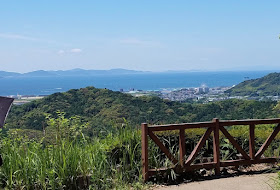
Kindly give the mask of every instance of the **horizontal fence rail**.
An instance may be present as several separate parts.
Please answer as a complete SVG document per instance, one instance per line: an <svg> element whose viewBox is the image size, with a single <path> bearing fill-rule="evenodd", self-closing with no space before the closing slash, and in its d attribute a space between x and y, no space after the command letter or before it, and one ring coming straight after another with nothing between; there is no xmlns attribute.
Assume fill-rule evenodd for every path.
<svg viewBox="0 0 280 190"><path fill-rule="evenodd" d="M279 159L274 157L264 158L262 156L265 151L279 132L280 130L280 118L272 119L261 119L239 120L220 120L215 118L210 122L188 123L165 125L148 126L146 123L142 123L141 127L142 135L142 168L144 181L148 180L150 176L154 175L158 172L163 172L170 168L149 169L148 150L148 137L154 142L173 164L175 171L182 172L193 171L199 169L215 169L215 174L220 175L220 167L235 166L256 164L263 163L275 163ZM176 159L170 152L166 146L162 143L154 132L165 131L171 131L175 130L179 131L179 160ZM236 125L249 125L249 154L245 151L229 133L225 127ZM219 134L221 132L226 137L233 146L242 156L242 158L237 160L229 160L221 161L220 156L220 140ZM185 134L186 130L196 128L206 128L206 132L202 136L190 154L187 159L185 159L186 153L186 149L185 147L186 143ZM255 126L262 124L278 124L274 130L262 145L256 153L255 147ZM213 133L213 161L204 163L192 164L201 149L211 135Z"/></svg>

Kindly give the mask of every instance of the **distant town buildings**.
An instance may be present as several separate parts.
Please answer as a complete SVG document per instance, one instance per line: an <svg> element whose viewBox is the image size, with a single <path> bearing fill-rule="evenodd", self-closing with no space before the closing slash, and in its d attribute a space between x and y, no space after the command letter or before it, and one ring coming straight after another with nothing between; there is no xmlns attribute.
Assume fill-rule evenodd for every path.
<svg viewBox="0 0 280 190"><path fill-rule="evenodd" d="M14 98L14 100L13 104L16 105L21 105L27 103L28 103L34 100L41 99L47 95L23 95L22 95L16 94L18 95L12 95L8 97Z"/></svg>
<svg viewBox="0 0 280 190"><path fill-rule="evenodd" d="M225 94L225 91L233 87L212 87L210 88L205 85L198 87L182 88L178 89L170 89L152 90L148 90L148 91L131 88L127 90L123 89L119 89L120 92L130 94L135 97L146 96L155 96L172 101L186 102L189 101L198 101L203 103L226 100L229 99L238 99L257 100L262 101L267 100L278 101L280 100L280 96L259 96L255 97L249 96L230 96L227 94ZM27 103L34 100L43 98L46 95L35 96L37 95L22 95L16 94L18 95L8 96L15 99L13 104L19 105Z"/></svg>
<svg viewBox="0 0 280 190"><path fill-rule="evenodd" d="M218 87L210 88L205 85L203 85L200 87L183 88L177 89L165 89L154 91L146 91L140 90L130 89L129 91L125 91L122 89L119 90L123 92L130 94L137 97L145 95L157 96L163 99L167 99L173 101L178 101L182 102L190 100L207 102L218 101L228 99L230 99L223 93L227 90L232 87Z"/></svg>
<svg viewBox="0 0 280 190"><path fill-rule="evenodd" d="M164 99L167 99L173 101L185 101L189 99L196 100L202 100L202 98L205 102L216 101L227 99L229 98L225 96L224 97L224 92L230 88L231 87L220 87L210 88L206 86L201 86L203 87L191 88L184 88L176 90L174 90L168 93L161 93L160 97Z"/></svg>

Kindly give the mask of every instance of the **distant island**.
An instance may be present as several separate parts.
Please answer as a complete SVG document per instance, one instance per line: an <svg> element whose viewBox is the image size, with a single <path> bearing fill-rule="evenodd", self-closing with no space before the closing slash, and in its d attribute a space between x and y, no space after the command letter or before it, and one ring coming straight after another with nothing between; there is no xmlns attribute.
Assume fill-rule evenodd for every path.
<svg viewBox="0 0 280 190"><path fill-rule="evenodd" d="M74 68L76 69L64 70L38 70L24 73L12 72L4 71L0 71L0 78L7 77L51 77L56 76L60 77L67 76L89 76L110 75L116 75L137 74L174 74L207 73L237 73L244 74L244 79L247 79L252 77L253 76L249 77L246 78L245 74L260 73L266 73L276 72L272 70L260 71L217 71L195 70L177 70L155 71L148 71L134 70L119 68L110 69L106 70L96 70L92 69L86 70L88 69Z"/></svg>
<svg viewBox="0 0 280 190"><path fill-rule="evenodd" d="M99 75L118 74L133 74L146 73L149 71L136 71L134 70L120 69L100 70L89 70L81 69L77 68L77 69L68 70L64 70L50 71L40 70L24 73L8 72L4 71L0 71L0 76L3 77L43 77L62 76L81 76L88 75L86 76Z"/></svg>

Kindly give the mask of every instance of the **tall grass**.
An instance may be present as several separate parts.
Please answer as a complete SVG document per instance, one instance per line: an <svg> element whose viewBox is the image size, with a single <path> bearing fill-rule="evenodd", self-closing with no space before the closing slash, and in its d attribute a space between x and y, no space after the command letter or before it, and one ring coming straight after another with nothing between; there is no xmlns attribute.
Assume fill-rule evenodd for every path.
<svg viewBox="0 0 280 190"><path fill-rule="evenodd" d="M108 131L101 137L95 137L91 138L84 136L83 131L87 129L88 125L86 123L82 123L80 118L74 117L68 119L64 117L64 113L58 113L58 118L48 118L48 125L45 132L45 136L41 139L33 140L23 136L16 130L10 131L7 137L2 137L1 144L1 153L3 160L3 165L0 169L0 188L9 189L72 189L141 189L144 187L142 182L141 159L141 132L124 122L123 126L113 125L112 130ZM151 168L170 167L172 164L154 143L149 141L149 164ZM159 134L159 138L177 159L179 155L178 140L178 134ZM248 135L244 132L245 128L231 128L230 132L244 148L248 147ZM188 155L204 131L199 130L186 134L187 140L186 145ZM233 147L228 145L228 141L221 136L221 156L225 159L231 159L236 152ZM279 155L279 151L275 153L275 148L279 147L279 137L277 137L271 148L266 153L268 156ZM211 156L212 152L211 143L209 139L208 145L202 149L200 157ZM263 142L268 135L261 132L262 128L257 128L256 133L257 139L257 143ZM174 180L177 176L171 169L166 176L167 180ZM264 131L273 131L272 127L267 126Z"/></svg>
<svg viewBox="0 0 280 190"><path fill-rule="evenodd" d="M99 138L87 139L82 133L82 128L87 126L76 125L78 119L68 119L64 118L64 114L60 114L57 119L49 118L49 131L54 131L55 141L51 143L43 140L37 141L28 139L11 132L8 137L2 139L1 144L1 152L3 159L3 165L0 169L0 184L2 188L11 189L110 189L115 188L142 187L139 182L141 181L141 140L140 131L136 130L125 124L121 127L111 132L104 138Z"/></svg>

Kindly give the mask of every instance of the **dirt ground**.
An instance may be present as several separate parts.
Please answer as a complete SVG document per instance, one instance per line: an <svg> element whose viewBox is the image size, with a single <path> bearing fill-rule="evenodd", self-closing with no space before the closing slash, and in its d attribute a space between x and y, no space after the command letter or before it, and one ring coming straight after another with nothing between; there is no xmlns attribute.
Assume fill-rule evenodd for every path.
<svg viewBox="0 0 280 190"><path fill-rule="evenodd" d="M274 179L277 175L277 173L268 173L266 174L242 175L234 177L225 178L221 178L209 180L193 182L177 185L167 186L155 187L154 190L208 190L270 190L274 188L275 190L275 184Z"/></svg>

